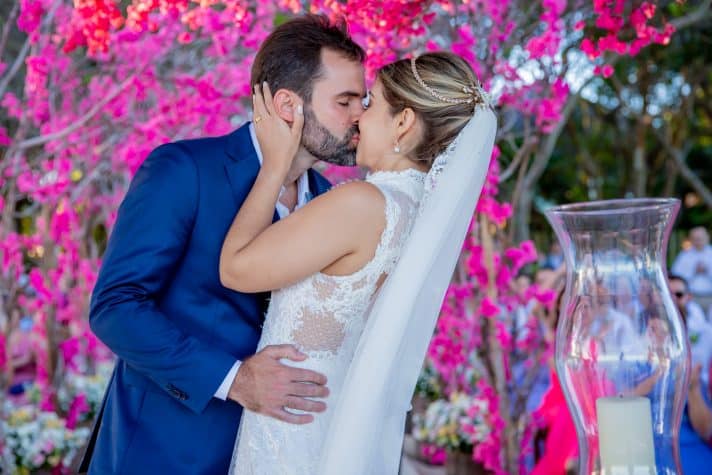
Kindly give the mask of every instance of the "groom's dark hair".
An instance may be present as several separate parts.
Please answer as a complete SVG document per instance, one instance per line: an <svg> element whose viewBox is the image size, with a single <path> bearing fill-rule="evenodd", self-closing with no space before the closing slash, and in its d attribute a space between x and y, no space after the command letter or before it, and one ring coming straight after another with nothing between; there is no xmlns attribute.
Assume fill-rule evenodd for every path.
<svg viewBox="0 0 712 475"><path fill-rule="evenodd" d="M353 61L363 62L365 58L365 51L352 40L348 33L345 21L341 20L332 23L325 15L307 14L290 20L277 27L266 39L261 46L255 58L251 71L251 85L255 85L267 81L273 92L283 88L297 93L306 103L310 103L314 83L321 75L321 51L325 48L332 50Z"/></svg>

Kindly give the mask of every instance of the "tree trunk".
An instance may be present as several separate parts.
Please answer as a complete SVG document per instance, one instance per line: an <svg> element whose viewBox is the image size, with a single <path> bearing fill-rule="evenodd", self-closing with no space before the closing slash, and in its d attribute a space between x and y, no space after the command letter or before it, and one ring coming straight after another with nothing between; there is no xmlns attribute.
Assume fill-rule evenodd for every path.
<svg viewBox="0 0 712 475"><path fill-rule="evenodd" d="M646 192L648 177L648 165L646 160L645 145L645 132L646 128L644 119L645 115L639 119L636 129L636 143L633 153L632 168L632 191L636 197L642 197L646 196Z"/></svg>
<svg viewBox="0 0 712 475"><path fill-rule="evenodd" d="M708 208L712 210L712 191L687 164L687 155L689 151L687 148L683 150L673 145L663 131L655 131L656 135L668 154L671 156L681 176L698 194Z"/></svg>
<svg viewBox="0 0 712 475"><path fill-rule="evenodd" d="M529 233L530 227L531 213L534 195L534 190L530 188L524 188L520 191L518 200L514 210L513 223L514 231L513 242L518 243L529 239L530 235Z"/></svg>
<svg viewBox="0 0 712 475"><path fill-rule="evenodd" d="M666 173L666 178L664 188L663 186L662 196L666 197L669 196L673 196L679 173L677 168L673 160L667 160L665 167Z"/></svg>
<svg viewBox="0 0 712 475"><path fill-rule="evenodd" d="M518 473L518 461L521 450L519 446L517 434L518 428L513 417L511 400L507 383L504 362L503 349L498 339L494 333L490 333L488 358L493 369L494 378L491 382L496 391L499 402L499 413L504 425L503 432L503 466L507 473ZM494 250L493 235L490 229L490 223L485 215L480 215L480 233L483 252L483 257L487 271L488 279L486 294L493 302L497 300L496 276L494 270Z"/></svg>
<svg viewBox="0 0 712 475"><path fill-rule="evenodd" d="M512 225L515 227L514 236L514 242L517 243L529 239L530 235L529 227L535 186L541 176L546 169L557 141L574 109L579 95L571 94L568 98L566 103L562 111L559 121L554 127L546 139L540 142L540 146L531 165L522 183L519 198L514 204L515 213Z"/></svg>
<svg viewBox="0 0 712 475"><path fill-rule="evenodd" d="M684 157L679 153L673 155L681 175L685 180L698 194L702 200L709 209L712 209L712 192L699 177L688 166Z"/></svg>

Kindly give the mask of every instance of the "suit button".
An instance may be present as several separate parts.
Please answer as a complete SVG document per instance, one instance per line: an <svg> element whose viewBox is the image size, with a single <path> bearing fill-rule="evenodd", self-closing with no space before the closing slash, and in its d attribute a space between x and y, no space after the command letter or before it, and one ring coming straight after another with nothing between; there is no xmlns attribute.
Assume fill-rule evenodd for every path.
<svg viewBox="0 0 712 475"><path fill-rule="evenodd" d="M183 399L183 397L181 397L185 394L173 385L171 384L166 385L166 390L173 396L179 399Z"/></svg>

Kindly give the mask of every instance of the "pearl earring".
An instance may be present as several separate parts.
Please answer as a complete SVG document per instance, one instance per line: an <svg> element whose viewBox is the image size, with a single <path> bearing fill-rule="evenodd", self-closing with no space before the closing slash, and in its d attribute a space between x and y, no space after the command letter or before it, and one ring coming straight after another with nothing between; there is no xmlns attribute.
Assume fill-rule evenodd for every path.
<svg viewBox="0 0 712 475"><path fill-rule="evenodd" d="M398 142L396 142L395 147L394 145L393 151L396 153L400 153L400 148Z"/></svg>

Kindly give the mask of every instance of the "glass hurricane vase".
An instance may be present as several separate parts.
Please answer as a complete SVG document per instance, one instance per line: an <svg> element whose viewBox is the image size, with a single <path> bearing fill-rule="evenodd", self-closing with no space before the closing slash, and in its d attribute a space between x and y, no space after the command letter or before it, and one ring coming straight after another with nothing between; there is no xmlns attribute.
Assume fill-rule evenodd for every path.
<svg viewBox="0 0 712 475"><path fill-rule="evenodd" d="M580 475L680 475L678 436L689 376L689 348L683 323L668 290L666 267L666 251L669 234L679 207L679 201L672 199L628 199L591 202L554 207L545 212L564 250L566 266L566 284L556 336L555 357L557 372L576 426L580 452Z"/></svg>

